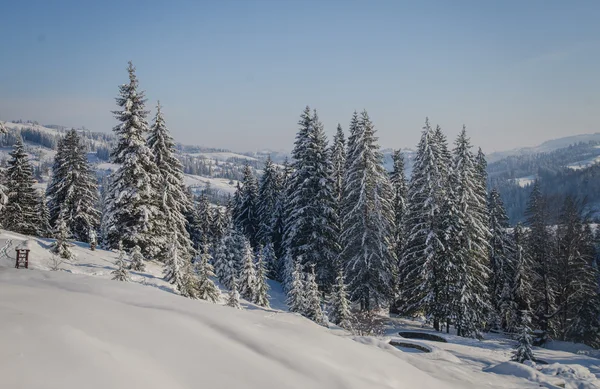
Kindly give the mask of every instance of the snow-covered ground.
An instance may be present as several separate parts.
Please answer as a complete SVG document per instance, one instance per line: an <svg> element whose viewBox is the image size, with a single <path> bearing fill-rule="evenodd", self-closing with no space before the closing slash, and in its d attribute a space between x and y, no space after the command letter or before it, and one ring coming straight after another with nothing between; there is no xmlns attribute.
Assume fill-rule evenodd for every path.
<svg viewBox="0 0 600 389"><path fill-rule="evenodd" d="M514 182L521 187L525 187L529 185L533 184L536 178L535 175L529 175L531 176L522 177L514 179Z"/></svg>
<svg viewBox="0 0 600 389"><path fill-rule="evenodd" d="M535 348L536 357L549 363L538 369L509 362L513 341L499 336L480 341L442 334L447 343L402 338L397 332L404 330L430 331L417 322L395 318L391 320L384 337L355 337L338 328L326 329L286 310L284 294L277 283L271 282L271 309L264 309L245 302L243 311L178 296L170 285L162 280L162 265L148 262L146 272L133 273L133 282L125 283L110 280L117 253L102 250L90 251L84 243L72 247L78 259L60 265L62 271L51 271L50 239L31 239L30 270L14 270L14 246L26 239L23 235L2 231L0 235L0 248L10 240L12 245L0 259L0 375L3 388L219 388L436 388L599 388L600 360L592 357L593 351L581 345L555 343L551 345L554 350ZM390 341L416 344L429 352L389 345Z"/></svg>
<svg viewBox="0 0 600 389"><path fill-rule="evenodd" d="M188 153L189 156L194 157L202 157L215 160L222 161L226 161L231 158L243 159L251 161L257 161L257 158L241 154L230 152L199 152L197 153Z"/></svg>
<svg viewBox="0 0 600 389"><path fill-rule="evenodd" d="M195 175L185 174L184 177L184 184L193 188L197 187L203 189L204 189L208 183L212 189L215 189L225 194L233 194L235 192L238 181L222 178L213 178Z"/></svg>
<svg viewBox="0 0 600 389"><path fill-rule="evenodd" d="M600 156L597 156L584 160L572 163L568 165L567 164L567 168L574 170L579 170L587 168L596 164L600 162ZM595 147L598 148L598 146Z"/></svg>

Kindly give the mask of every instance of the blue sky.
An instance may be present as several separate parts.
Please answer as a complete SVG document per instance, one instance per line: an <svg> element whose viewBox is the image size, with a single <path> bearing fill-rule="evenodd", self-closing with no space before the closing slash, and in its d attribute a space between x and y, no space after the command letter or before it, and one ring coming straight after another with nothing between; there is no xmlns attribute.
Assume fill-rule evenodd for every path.
<svg viewBox="0 0 600 389"><path fill-rule="evenodd" d="M384 1L289 0L157 1L51 1L5 1L0 22L0 120L31 119L46 123L85 127L97 131L110 131L116 123L110 111L115 109L116 86L127 81L126 62L132 59L152 111L157 99L163 104L167 122L177 141L247 151L259 148L291 149L300 112L307 104L317 109L330 135L339 121L346 130L353 110L367 109L379 132L380 142L384 147L415 147L425 117L442 126L452 139L465 123L474 143L488 152L530 145L561 136L600 131L600 1Z"/></svg>

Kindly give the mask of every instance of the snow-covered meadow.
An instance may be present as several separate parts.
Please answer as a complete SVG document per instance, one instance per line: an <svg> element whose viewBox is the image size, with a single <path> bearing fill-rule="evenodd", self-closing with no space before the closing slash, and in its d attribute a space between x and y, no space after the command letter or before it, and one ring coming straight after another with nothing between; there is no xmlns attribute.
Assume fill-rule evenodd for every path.
<svg viewBox="0 0 600 389"><path fill-rule="evenodd" d="M87 245L78 243L72 248L78 259L59 264L61 271L49 271L57 265L49 251L52 240L31 238L30 270L14 269L14 247L28 237L4 231L0 235L0 246L11 245L0 260L0 370L5 388L185 388L200 387L223 388L468 388L600 388L600 362L593 350L581 345L554 343L547 349L535 348L536 357L548 364L532 367L509 362L513 341L498 335L489 335L483 342L442 334L447 343L402 338L398 331L430 332L418 322L392 318L383 337L356 337L336 327L326 329L298 315L287 313L283 294L278 284L270 282L271 310L245 302L243 311L177 296L172 287L161 279L163 267L157 263L147 263L147 272L132 273L132 282L124 283L110 280L117 253L102 250L90 251ZM389 342L416 345L431 352L425 352L409 347L393 347Z"/></svg>

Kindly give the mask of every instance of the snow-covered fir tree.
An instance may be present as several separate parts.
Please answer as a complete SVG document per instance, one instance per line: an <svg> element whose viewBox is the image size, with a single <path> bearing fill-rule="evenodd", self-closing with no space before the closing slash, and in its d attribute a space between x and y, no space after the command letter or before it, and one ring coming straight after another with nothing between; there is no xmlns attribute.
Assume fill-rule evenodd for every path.
<svg viewBox="0 0 600 389"><path fill-rule="evenodd" d="M409 201L405 221L407 239L402 260L399 279L404 304L400 311L405 314L423 313L432 320L435 328L439 330L440 321L447 318L439 313L439 309L442 305L443 257L445 233L442 228L441 210L443 205L443 191L444 181L439 168L440 164L437 143L434 138L434 131L426 120L416 154L408 190L408 197Z"/></svg>
<svg viewBox="0 0 600 389"><path fill-rule="evenodd" d="M125 253L121 248L119 251L119 256L115 264L117 268L110 273L113 275L112 280L123 281L127 282L131 280L129 272L127 269L125 257Z"/></svg>
<svg viewBox="0 0 600 389"><path fill-rule="evenodd" d="M305 303L304 316L322 326L327 326L327 319L322 311L321 304L320 294L316 280L315 265L311 265L310 272L305 275L306 279L304 283L304 299Z"/></svg>
<svg viewBox="0 0 600 389"><path fill-rule="evenodd" d="M556 310L555 297L555 275L553 270L556 266L554 256L552 255L551 234L549 227L549 216L546 198L541 193L539 182L535 180L525 214L527 219L526 224L529 228L527 247L532 263L532 304L534 324L548 334L554 336L554 329L550 318Z"/></svg>
<svg viewBox="0 0 600 389"><path fill-rule="evenodd" d="M239 276L242 266L246 245L246 238L239 232L235 229L231 228L221 241L217 248L214 260L215 273L220 283L224 285L226 288L231 289L234 281L239 280Z"/></svg>
<svg viewBox="0 0 600 389"><path fill-rule="evenodd" d="M89 241L91 251L95 251L95 249L98 243L96 231L94 229L90 229L88 235L90 242Z"/></svg>
<svg viewBox="0 0 600 389"><path fill-rule="evenodd" d="M269 154L266 160L262 175L260 179L256 208L259 227L257 233L257 239L260 245L266 246L273 241L273 232L276 220L274 218L276 208L280 190L279 185L281 181L279 177L279 173L275 165L272 161Z"/></svg>
<svg viewBox="0 0 600 389"><path fill-rule="evenodd" d="M284 238L288 207L287 202L287 193L289 185L289 181L292 174L292 170L286 157L282 168L278 176L279 180L278 186L280 189L277 199L273 215L273 229L271 239L273 246L274 254L277 259L277 267L273 279L281 282L284 278L284 266L285 248L283 240Z"/></svg>
<svg viewBox="0 0 600 389"><path fill-rule="evenodd" d="M404 167L404 157L400 150L393 151L393 169L390 175L390 181L393 193L393 208L395 225L394 236L394 250L400 266L401 259L404 251L406 242L405 217L408 205L407 200L408 190ZM397 305L402 305L402 296L397 296L400 300ZM402 288L398 287L398 293L401 293Z"/></svg>
<svg viewBox="0 0 600 389"><path fill-rule="evenodd" d="M289 292L291 284L291 276L294 260L300 260L302 265L315 265L318 285L324 290L328 290L334 283L334 267L339 251L338 234L338 224L333 187L332 168L323 126L315 110L312 114L310 108L306 107L299 122L300 128L297 134L294 149L292 153L294 160L293 166L294 170L288 184L286 218L284 238L285 253L284 258L284 284Z"/></svg>
<svg viewBox="0 0 600 389"><path fill-rule="evenodd" d="M205 192L202 192L198 198L195 207L195 217L194 221L195 225L193 227L195 230L194 236L195 236L194 246L200 249L203 242L211 242L214 240L213 227L213 208L211 205Z"/></svg>
<svg viewBox="0 0 600 389"><path fill-rule="evenodd" d="M145 271L145 261L142 253L140 247L136 245L132 249L130 253L130 256L131 262L128 269L136 271L141 272Z"/></svg>
<svg viewBox="0 0 600 389"><path fill-rule="evenodd" d="M52 179L48 186L46 193L49 199L48 205L51 225L55 225L60 212L64 213L65 220L74 240L89 242L89 231L98 227L100 222L100 212L97 208L98 200L98 188L96 175L88 161L86 148L76 130L72 128L59 142L52 170Z"/></svg>
<svg viewBox="0 0 600 389"><path fill-rule="evenodd" d="M490 236L487 219L481 209L487 209L486 198L480 188L481 181L475 158L470 149L470 142L464 126L455 144L451 183L452 187L452 207L447 231L448 237L446 247L446 265L445 277L448 284L445 289L449 295L447 303L450 304L458 335L465 336L474 336L479 335L486 321L486 313L489 308L489 300L487 284L489 275L488 260L488 241Z"/></svg>
<svg viewBox="0 0 600 389"><path fill-rule="evenodd" d="M525 311L521 311L520 318L520 324L518 330L517 340L517 344L514 351L512 356L512 360L516 362L523 363L526 361L533 361L534 357L532 349L531 324L530 314L528 310L523 310Z"/></svg>
<svg viewBox="0 0 600 389"><path fill-rule="evenodd" d="M513 275L513 279L511 283L511 288L510 297L505 299L504 316L506 320L506 328L509 332L513 332L517 330L520 322L520 314L524 311L529 311L531 304L531 261L525 246L526 244L526 237L525 232L521 224L517 224L513 231L513 264L514 268Z"/></svg>
<svg viewBox="0 0 600 389"><path fill-rule="evenodd" d="M175 286L182 296L194 299L199 298L198 287L198 280L193 271L191 262L187 259L181 256L178 246L178 242L177 231L171 235L169 249L164 270L165 275L164 279Z"/></svg>
<svg viewBox="0 0 600 389"><path fill-rule="evenodd" d="M253 251L249 240L245 238L242 261L242 265L239 275L240 295L247 300L254 301L256 293L256 271Z"/></svg>
<svg viewBox="0 0 600 389"><path fill-rule="evenodd" d="M503 202L497 189L495 187L490 193L488 200L490 236L489 247L489 261L491 274L489 283L490 295L490 301L494 314L500 318L499 323L502 328L506 329L506 318L501 315L502 308L502 304L506 304L505 288L510 290L510 286L513 279L514 268L511 260L512 256L511 249L512 245L510 236L508 232L508 219Z"/></svg>
<svg viewBox="0 0 600 389"><path fill-rule="evenodd" d="M159 210L154 219L155 224L150 231L150 235L155 235L156 240L154 244L155 256L160 260L165 261L168 250L168 246L164 238L176 232L178 255L188 261L193 257L192 243L186 225L185 213L192 206L186 192L183 180L183 167L181 163L175 156L175 144L166 125L161 105L157 103L156 114L148 139L148 147L153 159L149 165L155 165L158 173L158 184L154 184L160 193Z"/></svg>
<svg viewBox="0 0 600 389"><path fill-rule="evenodd" d="M27 235L37 235L40 222L40 218L38 205L40 201L38 193L34 187L33 170L26 153L21 138L18 137L11 153L9 154L11 158L8 162L8 169L6 170L7 204L3 211L3 225L5 229Z"/></svg>
<svg viewBox="0 0 600 389"><path fill-rule="evenodd" d="M211 258L209 245L206 242L201 248L200 255L194 260L195 271L198 278L198 298L215 303L220 300L220 293L219 289L212 280L211 277L214 277L213 267L210 263Z"/></svg>
<svg viewBox="0 0 600 389"><path fill-rule="evenodd" d="M39 197L40 201L38 203L38 208L37 212L40 218L40 223L38 227L38 231L37 235L41 237L48 238L53 237L53 229L50 223L50 216L49 211L46 200L46 196L42 194Z"/></svg>
<svg viewBox="0 0 600 389"><path fill-rule="evenodd" d="M146 115L144 93L138 89L139 84L131 61L128 68L129 83L119 86L119 96L115 99L120 110L113 112L120 123L113 129L117 137L117 143L112 153L112 162L120 166L110 177L110 185L106 198L106 214L103 218L105 235L104 242L111 248L115 248L120 240L126 250L139 245L145 258L155 258L164 247L164 234L162 237L160 227L165 225L165 217L163 213L162 201L167 193L153 154L146 142L146 135L149 131Z"/></svg>
<svg viewBox="0 0 600 389"><path fill-rule="evenodd" d="M300 261L296 261L293 266L292 276L292 280L290 288L287 294L287 302L290 312L293 312L302 314L306 311L305 294L304 275L301 269Z"/></svg>
<svg viewBox="0 0 600 389"><path fill-rule="evenodd" d="M234 277L232 281L227 300L226 305L237 309L242 309L239 299L240 299L240 295L239 295L237 282Z"/></svg>
<svg viewBox="0 0 600 389"><path fill-rule="evenodd" d="M242 185L238 194L239 200L236 206L234 223L244 234L250 241L252 247L256 247L258 243L258 234L260 223L258 211L258 183L248 163L244 167Z"/></svg>
<svg viewBox="0 0 600 389"><path fill-rule="evenodd" d="M360 304L361 310L369 310L383 307L391 303L394 296L397 268L396 257L393 251L394 216L392 200L393 194L388 175L383 166L383 156L379 149L374 127L366 111L361 114L357 129L353 133L355 138L352 144L353 148L348 149L347 157L350 162L346 171L342 210L342 231L340 239L343 250L340 256L343 262L351 300Z"/></svg>
<svg viewBox="0 0 600 389"><path fill-rule="evenodd" d="M256 271L254 289L254 295L253 302L260 306L270 308L269 297L268 293L269 287L267 283L267 270L265 264L263 253L263 249L260 245L257 249L256 256Z"/></svg>
<svg viewBox="0 0 600 389"><path fill-rule="evenodd" d="M346 288L343 271L340 266L336 280L336 284L331 295L331 311L329 314L329 319L334 323L343 328L349 329L351 316L350 305Z"/></svg>
<svg viewBox="0 0 600 389"><path fill-rule="evenodd" d="M51 249L51 251L60 257L64 259L71 260L74 256L70 248L68 240L69 235L70 235L67 224L64 217L62 213L60 213L56 223L56 229L54 235L56 236L56 240Z"/></svg>
<svg viewBox="0 0 600 389"><path fill-rule="evenodd" d="M262 250L262 255L265 265L267 277L271 279L277 279L279 267L279 262L275 255L273 243L268 243Z"/></svg>
<svg viewBox="0 0 600 389"><path fill-rule="evenodd" d="M337 202L340 202L343 196L344 186L344 182L346 159L346 148L344 134L343 130L340 124L338 124L336 132L333 139L333 143L331 147L332 177L333 175L333 191Z"/></svg>
<svg viewBox="0 0 600 389"><path fill-rule="evenodd" d="M227 209L224 207L212 207L212 220L210 242L213 251L215 253L219 243L223 238L227 232L230 223L229 218L227 214Z"/></svg>

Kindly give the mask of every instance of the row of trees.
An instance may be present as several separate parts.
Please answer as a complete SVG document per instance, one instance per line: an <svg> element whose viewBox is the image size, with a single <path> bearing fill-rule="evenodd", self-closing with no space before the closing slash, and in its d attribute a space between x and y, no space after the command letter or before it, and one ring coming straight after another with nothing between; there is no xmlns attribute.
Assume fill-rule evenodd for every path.
<svg viewBox="0 0 600 389"><path fill-rule="evenodd" d="M271 276L283 282L293 306L300 279L309 279L312 269L321 294L330 297L332 312L345 311L349 301L345 301L346 290L355 309L365 311L388 307L401 314L425 316L437 330L455 328L460 336L475 336L492 327L512 332L529 325L524 318L533 316L533 326L551 336L595 345L598 341L598 281L592 230L571 198L566 201L559 227L552 227L533 204L542 200L538 189L532 196L527 226L511 229L498 191L487 192L486 160L481 150L474 154L465 129L461 131L451 151L440 127L432 128L427 120L418 147L410 180L405 179L403 155L395 151L393 171L388 174L384 169L373 126L366 112L352 117L347 145L339 126L332 145L328 145L317 113L307 108L301 116L291 165L277 167L268 159L259 181L247 170L231 205L234 228L244 234L253 247L272 246L275 255L269 266ZM554 255L542 255L549 247L558 247ZM298 268L305 276L293 276ZM567 238L562 237L563 231L570 231ZM584 246L573 249L575 242Z"/></svg>

